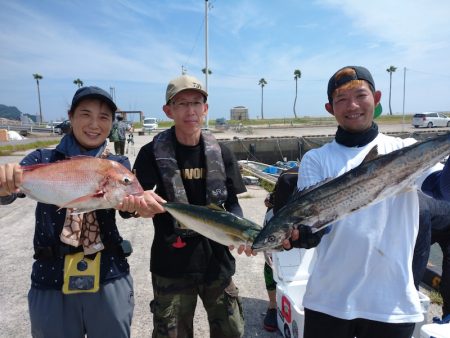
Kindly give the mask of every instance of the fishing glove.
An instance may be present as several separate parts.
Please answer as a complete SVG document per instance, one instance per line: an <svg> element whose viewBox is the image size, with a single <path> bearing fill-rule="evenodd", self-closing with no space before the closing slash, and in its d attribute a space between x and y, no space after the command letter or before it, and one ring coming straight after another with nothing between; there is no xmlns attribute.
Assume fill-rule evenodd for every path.
<svg viewBox="0 0 450 338"><path fill-rule="evenodd" d="M330 231L331 229L329 226L313 234L310 227L305 225L299 225L298 229L299 231L299 239L295 240L289 239L292 248L300 248L309 249L315 247L320 243L322 236Z"/></svg>

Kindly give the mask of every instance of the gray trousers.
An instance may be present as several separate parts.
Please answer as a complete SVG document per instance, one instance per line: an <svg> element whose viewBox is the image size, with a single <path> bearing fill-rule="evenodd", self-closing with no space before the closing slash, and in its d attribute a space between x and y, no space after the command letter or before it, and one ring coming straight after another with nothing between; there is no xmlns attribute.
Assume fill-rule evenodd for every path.
<svg viewBox="0 0 450 338"><path fill-rule="evenodd" d="M96 293L85 293L65 295L59 290L44 290L31 288L28 294L29 311L31 323L31 333L33 338L84 338L86 334L88 338L98 338L111 337L116 338L130 337L130 329L134 306L133 281L131 275L123 277L106 284L100 285L100 290Z"/></svg>

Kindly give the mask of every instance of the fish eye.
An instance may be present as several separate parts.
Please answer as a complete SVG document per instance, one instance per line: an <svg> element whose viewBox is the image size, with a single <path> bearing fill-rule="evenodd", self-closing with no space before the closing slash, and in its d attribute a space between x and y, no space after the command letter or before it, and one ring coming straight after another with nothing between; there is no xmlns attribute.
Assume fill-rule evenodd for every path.
<svg viewBox="0 0 450 338"><path fill-rule="evenodd" d="M274 242L276 239L274 235L272 235L268 237L268 241L270 242Z"/></svg>
<svg viewBox="0 0 450 338"><path fill-rule="evenodd" d="M131 184L131 179L129 177L125 176L123 179L123 183L127 185L130 184Z"/></svg>

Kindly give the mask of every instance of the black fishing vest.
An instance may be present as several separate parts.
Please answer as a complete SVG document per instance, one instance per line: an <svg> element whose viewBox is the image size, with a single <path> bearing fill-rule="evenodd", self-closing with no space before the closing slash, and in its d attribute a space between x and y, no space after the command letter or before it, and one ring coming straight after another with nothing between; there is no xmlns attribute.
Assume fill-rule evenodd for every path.
<svg viewBox="0 0 450 338"><path fill-rule="evenodd" d="M172 128L162 132L155 136L153 140L153 148L158 170L161 176L164 189L168 201L189 204L176 157L175 145L176 141L174 126ZM217 141L210 133L202 132L200 140L203 144L205 158L206 174L205 183L206 181L206 200L207 204L223 205L227 198L226 179L225 169L220 146ZM198 233L191 230L187 230L175 222L175 230L177 234L184 236L191 236Z"/></svg>

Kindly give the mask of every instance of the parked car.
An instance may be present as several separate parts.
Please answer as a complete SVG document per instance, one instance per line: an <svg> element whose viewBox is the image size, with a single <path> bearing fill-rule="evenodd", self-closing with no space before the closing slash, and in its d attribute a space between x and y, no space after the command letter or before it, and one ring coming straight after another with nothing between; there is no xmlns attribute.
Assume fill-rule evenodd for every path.
<svg viewBox="0 0 450 338"><path fill-rule="evenodd" d="M219 130L227 130L229 129L229 125L225 118L217 118L215 121L215 128Z"/></svg>
<svg viewBox="0 0 450 338"><path fill-rule="evenodd" d="M146 117L148 118L144 118L143 125L143 129L144 133L146 131L150 132L155 129L158 128L158 122L157 118L156 118Z"/></svg>
<svg viewBox="0 0 450 338"><path fill-rule="evenodd" d="M71 127L70 120L66 120L62 122L55 126L54 132L59 134L60 135L67 134L70 130Z"/></svg>
<svg viewBox="0 0 450 338"><path fill-rule="evenodd" d="M435 127L450 127L450 118L445 115L441 113L435 112L425 112L423 113L418 113L413 116L412 124L415 128L424 127L430 128Z"/></svg>

